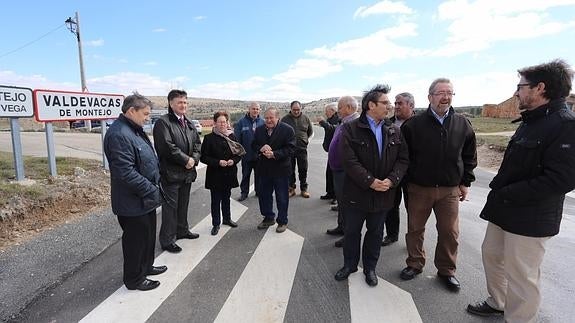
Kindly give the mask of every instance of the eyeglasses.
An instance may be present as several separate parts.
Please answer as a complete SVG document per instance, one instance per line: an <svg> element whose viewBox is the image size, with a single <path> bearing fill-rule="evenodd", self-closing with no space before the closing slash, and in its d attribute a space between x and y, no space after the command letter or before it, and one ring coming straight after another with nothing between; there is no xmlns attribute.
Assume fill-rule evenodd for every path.
<svg viewBox="0 0 575 323"><path fill-rule="evenodd" d="M376 103L380 103L384 105L385 106L390 106L393 104L389 101L375 101Z"/></svg>
<svg viewBox="0 0 575 323"><path fill-rule="evenodd" d="M521 83L517 84L517 90L515 91L519 91L521 87L526 86L531 86L531 84L529 83Z"/></svg>
<svg viewBox="0 0 575 323"><path fill-rule="evenodd" d="M442 92L438 92L432 93L433 96L437 96L441 97L444 96L448 97L452 97L456 94L453 92L448 92L440 91Z"/></svg>

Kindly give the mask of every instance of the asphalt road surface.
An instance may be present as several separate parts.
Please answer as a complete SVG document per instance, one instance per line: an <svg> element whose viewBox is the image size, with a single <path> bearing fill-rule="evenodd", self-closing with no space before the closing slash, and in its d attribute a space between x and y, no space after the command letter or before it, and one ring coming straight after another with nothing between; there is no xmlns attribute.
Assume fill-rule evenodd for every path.
<svg viewBox="0 0 575 323"><path fill-rule="evenodd" d="M383 247L377 269L380 284L374 288L367 286L360 270L343 283L335 281L333 276L343 263L342 250L332 246L338 238L325 234L325 230L336 225L336 214L319 196L325 194L324 174L327 154L321 148L323 130L316 128L318 134L309 146L309 179L311 198L307 199L297 196L290 199L288 232L277 234L274 226L265 231L255 229L260 220L257 198L252 195L243 202L232 201L233 215L240 227L231 229L224 226L216 237L210 235L209 192L203 188L204 169L200 170L198 180L192 187L189 215L192 231L201 233L199 239L178 242L184 250L179 254L163 252L156 246L156 265L168 265L168 272L153 278L161 281L160 287L149 292L127 291L122 284L121 230L110 210L99 214L92 214L41 234L30 241L0 253L0 321L40 322L318 322L495 322L503 319L481 319L465 313L466 304L484 300L486 292L480 249L486 225L478 216L488 191L487 186L493 174L480 169L475 172L478 178L470 190L469 200L460 204L460 241L457 276L463 286L459 293L448 292L437 280L432 258L436 239L435 220L431 217L427 227L425 247L430 258L422 274L410 282L399 279L400 270L405 266L406 249L404 239L390 246ZM542 270L542 299L539 322L571 322L575 314L571 298L575 292L575 281L570 277L575 263L575 200L568 196L560 235L549 240ZM406 232L406 214L402 207L400 236ZM97 152L98 146L87 148L83 145L72 150ZM66 146L74 146L59 137L54 140ZM98 144L99 135L84 135L89 137ZM239 197L239 191L234 189L232 198ZM0 140L0 147L7 147Z"/></svg>

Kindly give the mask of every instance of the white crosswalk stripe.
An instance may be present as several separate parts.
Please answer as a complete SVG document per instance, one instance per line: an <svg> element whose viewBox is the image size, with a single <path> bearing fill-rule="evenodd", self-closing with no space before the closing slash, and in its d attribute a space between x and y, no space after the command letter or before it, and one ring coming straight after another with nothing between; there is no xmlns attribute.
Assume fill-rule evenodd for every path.
<svg viewBox="0 0 575 323"><path fill-rule="evenodd" d="M378 277L378 285L374 287L368 287L364 279L364 275L360 267L358 271L348 277L351 318L351 322L355 322L368 323L372 322L376 323L381 322L396 323L420 323L422 321L414 302L410 294L394 285Z"/></svg>
<svg viewBox="0 0 575 323"><path fill-rule="evenodd" d="M124 285L82 319L80 322L145 322L163 302L176 288L228 231L230 227L222 226L219 234L215 236L210 236L211 224L211 216L207 216L191 230L199 233L202 238L194 240L179 240L178 242L182 248L182 252L175 254L164 252L156 258L155 263L168 266L168 273L161 276L161 285L156 289L144 292L127 290ZM232 220L236 221L244 214L247 208L238 202L231 201Z"/></svg>
<svg viewBox="0 0 575 323"><path fill-rule="evenodd" d="M304 238L288 230L280 234L275 232L273 227L267 231L217 317L215 322L282 322L286 311L303 244Z"/></svg>

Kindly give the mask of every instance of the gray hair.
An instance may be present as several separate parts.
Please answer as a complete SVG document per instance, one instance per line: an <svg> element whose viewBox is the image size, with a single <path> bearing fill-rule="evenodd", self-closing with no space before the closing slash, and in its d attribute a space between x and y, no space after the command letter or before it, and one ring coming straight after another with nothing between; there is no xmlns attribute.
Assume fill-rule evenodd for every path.
<svg viewBox="0 0 575 323"><path fill-rule="evenodd" d="M325 110L329 109L333 111L333 112L337 112L337 102L332 102L325 105Z"/></svg>
<svg viewBox="0 0 575 323"><path fill-rule="evenodd" d="M354 97L350 96L344 96L340 98L338 102L340 102L345 105L352 107L354 113L355 112L358 110L358 102Z"/></svg>
<svg viewBox="0 0 575 323"><path fill-rule="evenodd" d="M132 106L136 111L142 109L143 109L147 107L152 108L153 104L150 100L145 97L137 92L133 92L133 94L126 97L123 102L122 108L121 108L123 113L126 113Z"/></svg>
<svg viewBox="0 0 575 323"><path fill-rule="evenodd" d="M414 108L415 104L414 100L414 96L411 93L407 92L402 92L404 93L397 94L395 98L400 97L404 98L411 107Z"/></svg>
<svg viewBox="0 0 575 323"><path fill-rule="evenodd" d="M270 106L272 107L269 107L265 110L264 115L268 114L266 113L269 112L273 112L278 119L279 119L280 115L279 111L276 107Z"/></svg>
<svg viewBox="0 0 575 323"><path fill-rule="evenodd" d="M431 84L429 88L429 90L428 94L431 95L435 90L436 85L439 83L447 83L452 84L450 80L451 79L445 78L436 78Z"/></svg>

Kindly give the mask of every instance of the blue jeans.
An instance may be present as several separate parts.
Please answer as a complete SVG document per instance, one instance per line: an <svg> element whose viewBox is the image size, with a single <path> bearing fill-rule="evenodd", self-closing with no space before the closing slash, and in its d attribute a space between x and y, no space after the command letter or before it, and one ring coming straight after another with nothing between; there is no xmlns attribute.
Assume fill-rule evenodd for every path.
<svg viewBox="0 0 575 323"><path fill-rule="evenodd" d="M221 224L220 211L220 205L221 207L221 211L224 221L230 221L231 217L230 203L231 189L224 190L220 190L210 189L211 199L211 207L212 225L216 226Z"/></svg>
<svg viewBox="0 0 575 323"><path fill-rule="evenodd" d="M344 266L353 269L358 267L360 256L360 247L363 224L365 221L367 230L365 235L361 252L363 265L364 270L375 270L379 258L383 233L383 227L388 210L384 210L377 212L367 212L351 206L346 207L346 221L344 229L344 244L343 248L344 258Z"/></svg>
<svg viewBox="0 0 575 323"><path fill-rule="evenodd" d="M288 194L289 182L289 176L281 177L276 177L260 176L259 180L260 182L260 191L258 192L258 196L260 211L266 220L272 220L275 218L275 214L273 210L273 199L272 194L275 192L277 208L278 209L277 220L276 220L278 224L288 224L288 214L289 198Z"/></svg>

